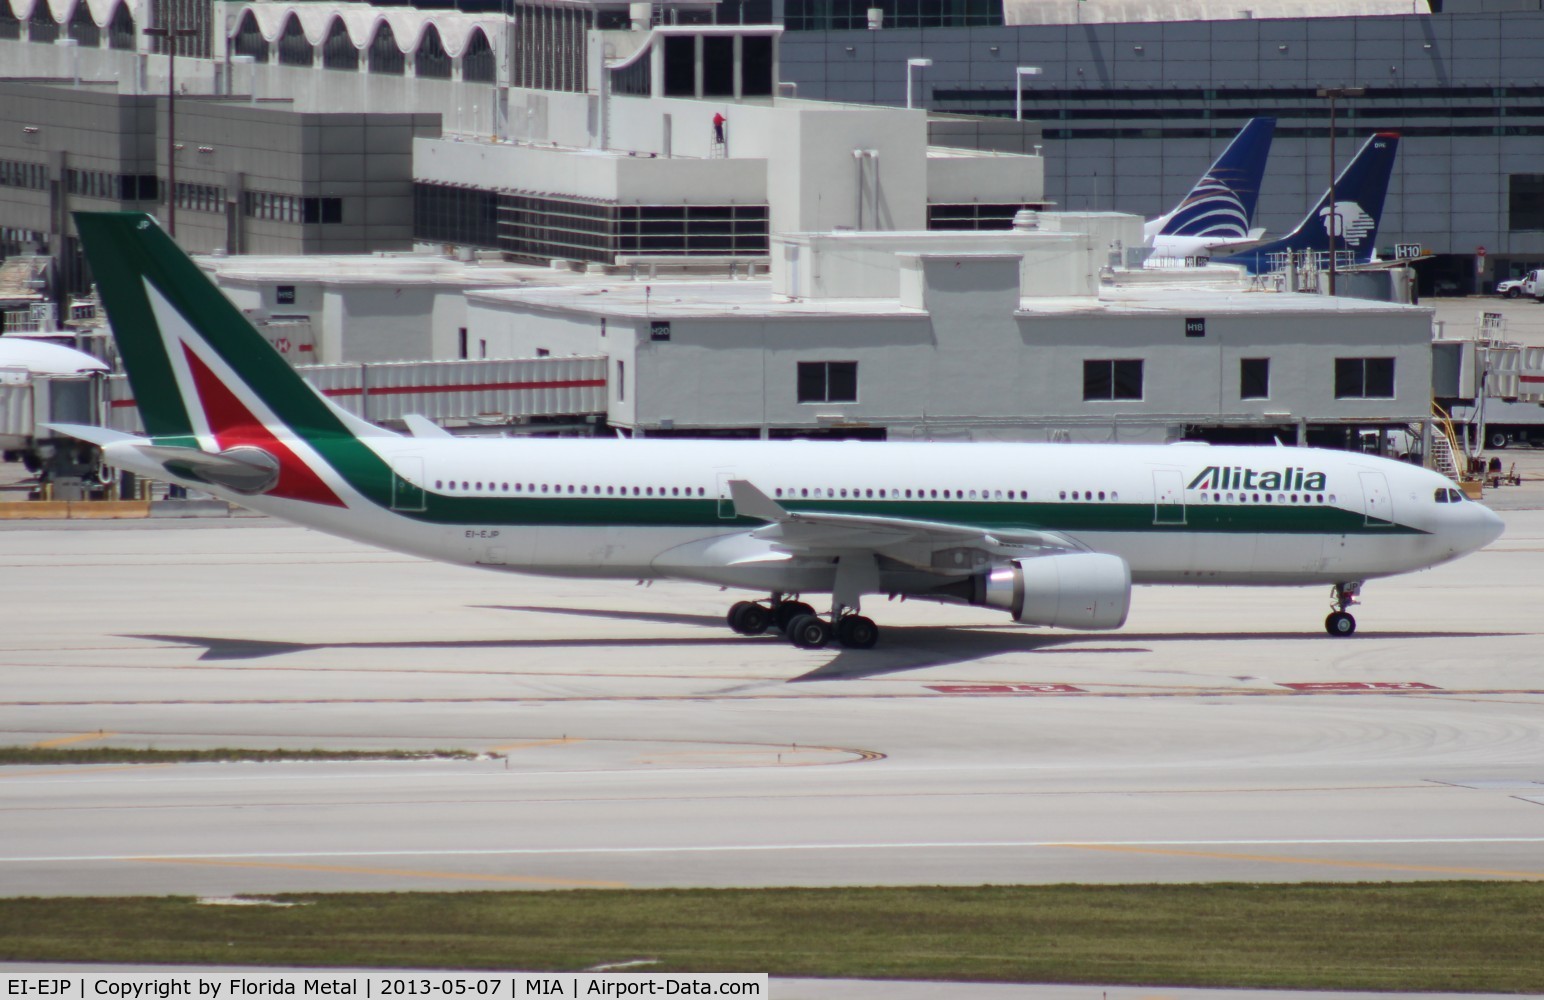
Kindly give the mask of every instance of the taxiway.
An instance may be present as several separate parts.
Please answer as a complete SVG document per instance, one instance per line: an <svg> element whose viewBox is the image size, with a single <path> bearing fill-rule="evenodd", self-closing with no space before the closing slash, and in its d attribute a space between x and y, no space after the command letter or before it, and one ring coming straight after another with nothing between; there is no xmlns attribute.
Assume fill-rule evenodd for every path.
<svg viewBox="0 0 1544 1000"><path fill-rule="evenodd" d="M1430 572L1368 584L1354 639L1324 636L1327 591L1280 589L1139 588L1125 630L1086 635L1019 628L987 610L879 602L867 608L886 631L875 651L801 651L772 636L743 639L721 624L732 595L704 587L531 579L425 563L259 519L115 524L15 523L0 528L0 601L7 627L0 658L0 740L54 746L464 748L489 754L473 761L0 767L0 894L228 894L288 890L1481 878L1544 879L1544 682L1538 662L1544 511L1507 511L1508 534L1484 552Z"/></svg>

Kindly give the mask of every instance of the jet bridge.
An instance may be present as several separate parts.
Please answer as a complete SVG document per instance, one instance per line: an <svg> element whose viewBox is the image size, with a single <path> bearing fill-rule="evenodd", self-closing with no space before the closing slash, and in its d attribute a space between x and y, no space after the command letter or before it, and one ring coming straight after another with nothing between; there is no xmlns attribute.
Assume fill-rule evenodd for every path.
<svg viewBox="0 0 1544 1000"><path fill-rule="evenodd" d="M590 422L607 410L607 358L603 356L533 358L295 366L298 373L332 401L362 419L382 425L400 425L406 416L418 414L438 423L483 428L496 428L570 421L577 423ZM130 387L122 375L107 379L109 428L132 433L144 433Z"/></svg>

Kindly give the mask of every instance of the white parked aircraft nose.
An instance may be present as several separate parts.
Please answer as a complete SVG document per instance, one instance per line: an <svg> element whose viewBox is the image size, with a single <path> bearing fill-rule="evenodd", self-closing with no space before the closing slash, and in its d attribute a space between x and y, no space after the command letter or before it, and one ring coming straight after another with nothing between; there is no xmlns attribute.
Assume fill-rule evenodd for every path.
<svg viewBox="0 0 1544 1000"><path fill-rule="evenodd" d="M1483 548L1500 537L1504 531L1504 523L1500 516L1489 508L1478 503L1471 502L1464 505L1466 517L1462 529L1466 537L1466 546L1469 551L1475 551Z"/></svg>

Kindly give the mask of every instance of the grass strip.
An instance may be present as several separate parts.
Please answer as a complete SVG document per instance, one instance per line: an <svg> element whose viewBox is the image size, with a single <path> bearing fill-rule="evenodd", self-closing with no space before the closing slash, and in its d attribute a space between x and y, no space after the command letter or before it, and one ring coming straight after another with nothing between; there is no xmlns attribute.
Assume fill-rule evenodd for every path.
<svg viewBox="0 0 1544 1000"><path fill-rule="evenodd" d="M605 963L655 959L646 971L765 971L777 975L1297 989L1526 992L1544 988L1544 883L1443 881L1418 883L1047 886L698 890L293 894L271 898L311 904L289 908L203 906L184 897L0 899L0 960L138 962L574 971Z"/></svg>
<svg viewBox="0 0 1544 1000"><path fill-rule="evenodd" d="M140 749L119 747L61 748L5 746L0 748L0 765L126 764L241 762L405 760L452 759L474 759L477 754L462 750L355 750L223 748L205 749Z"/></svg>

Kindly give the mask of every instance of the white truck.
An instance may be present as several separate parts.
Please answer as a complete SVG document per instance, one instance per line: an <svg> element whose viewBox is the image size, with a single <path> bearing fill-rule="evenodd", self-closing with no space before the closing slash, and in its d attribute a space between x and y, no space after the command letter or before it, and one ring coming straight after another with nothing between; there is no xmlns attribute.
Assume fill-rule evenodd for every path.
<svg viewBox="0 0 1544 1000"><path fill-rule="evenodd" d="M1487 399L1484 405L1484 438L1480 445L1490 450L1498 450L1512 446L1516 447L1544 445L1544 404ZM1465 425L1472 427L1476 414L1470 406L1453 406L1452 417L1461 434L1466 434Z"/></svg>
<svg viewBox="0 0 1544 1000"><path fill-rule="evenodd" d="M1519 278L1498 282L1495 287L1496 294L1503 297L1513 299L1525 296L1534 298L1538 301L1544 302L1544 280L1539 269L1534 269Z"/></svg>

